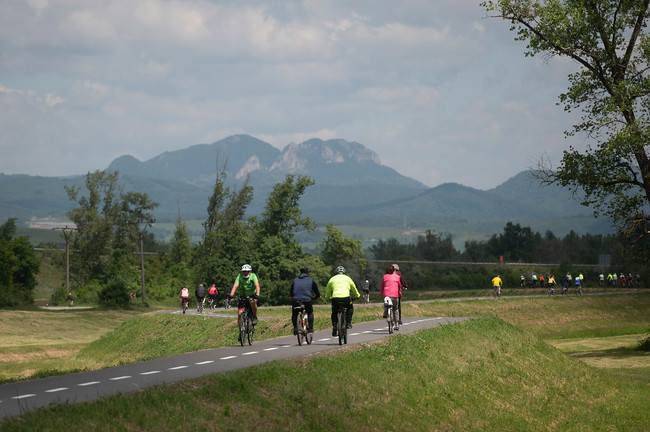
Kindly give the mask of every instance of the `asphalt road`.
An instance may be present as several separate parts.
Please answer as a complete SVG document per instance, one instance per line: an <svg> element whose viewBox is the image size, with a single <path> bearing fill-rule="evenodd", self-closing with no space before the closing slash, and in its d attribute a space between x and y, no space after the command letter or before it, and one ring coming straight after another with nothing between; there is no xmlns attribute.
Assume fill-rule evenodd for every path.
<svg viewBox="0 0 650 432"><path fill-rule="evenodd" d="M286 359L336 349L345 349L345 345L340 346L337 337L332 337L331 330L315 332L312 345L298 346L296 336L288 336L259 342L255 341L251 346L231 346L185 354L88 372L16 382L0 385L0 418L16 415L55 403L74 403L93 400L114 394L135 392L153 386L172 383L209 374L236 370L276 360ZM383 320L356 324L348 333L348 345L352 345L370 342L388 337L387 323ZM466 320L468 318L439 318L405 318L404 323L396 334L409 334L418 330Z"/></svg>

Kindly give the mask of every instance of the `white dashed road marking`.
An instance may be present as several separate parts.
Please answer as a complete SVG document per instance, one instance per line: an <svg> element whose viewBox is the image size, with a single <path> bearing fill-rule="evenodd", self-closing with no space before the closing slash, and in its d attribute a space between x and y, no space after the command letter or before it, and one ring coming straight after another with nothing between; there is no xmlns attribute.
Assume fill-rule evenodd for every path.
<svg viewBox="0 0 650 432"><path fill-rule="evenodd" d="M23 394L25 395L20 395L10 398L15 400L28 398L36 396L35 394Z"/></svg>
<svg viewBox="0 0 650 432"><path fill-rule="evenodd" d="M88 386L95 385L100 383L100 381L90 381L92 382L81 383L76 386L83 387Z"/></svg>
<svg viewBox="0 0 650 432"><path fill-rule="evenodd" d="M120 377L116 377L110 378L111 381L115 381L119 380L128 379L132 377L133 376L118 376Z"/></svg>
<svg viewBox="0 0 650 432"><path fill-rule="evenodd" d="M68 390L68 387L61 387L59 388L51 389L44 391L47 393L54 393L56 392Z"/></svg>
<svg viewBox="0 0 650 432"><path fill-rule="evenodd" d="M207 361L200 362L194 363L197 365L203 365L212 363L215 361L209 360Z"/></svg>
<svg viewBox="0 0 650 432"><path fill-rule="evenodd" d="M223 357L219 359L221 360L227 360L232 359L237 357L235 356L226 356L228 357Z"/></svg>
<svg viewBox="0 0 650 432"><path fill-rule="evenodd" d="M140 375L148 375L160 373L162 371L150 371L146 372L140 373Z"/></svg>
<svg viewBox="0 0 650 432"><path fill-rule="evenodd" d="M174 367L169 368L169 370L175 370L184 369L188 367L189 366L182 365L184 366L180 366Z"/></svg>

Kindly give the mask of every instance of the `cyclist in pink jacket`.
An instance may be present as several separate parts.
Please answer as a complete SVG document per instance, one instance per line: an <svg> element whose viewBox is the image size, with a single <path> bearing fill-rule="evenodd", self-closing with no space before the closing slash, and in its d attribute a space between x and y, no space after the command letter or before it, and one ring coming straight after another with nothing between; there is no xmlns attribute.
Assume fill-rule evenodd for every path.
<svg viewBox="0 0 650 432"><path fill-rule="evenodd" d="M383 277L381 285L381 298L390 297L392 302L392 308L394 316L398 317L398 323L401 318L397 316L398 308L398 299L401 294L401 278L399 274L397 274L393 265L386 268L386 273ZM384 317L387 317L387 309L384 312ZM395 329L398 330L400 326L396 326Z"/></svg>

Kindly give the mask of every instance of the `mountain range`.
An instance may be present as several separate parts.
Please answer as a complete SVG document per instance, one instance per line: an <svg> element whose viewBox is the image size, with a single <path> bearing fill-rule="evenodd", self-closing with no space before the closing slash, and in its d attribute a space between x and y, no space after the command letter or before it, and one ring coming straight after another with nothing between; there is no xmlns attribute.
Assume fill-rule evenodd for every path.
<svg viewBox="0 0 650 432"><path fill-rule="evenodd" d="M332 222L338 225L424 227L440 232L461 233L484 236L501 231L506 222L513 221L542 232L549 230L560 236L571 230L578 232L604 233L612 231L607 220L594 219L591 210L580 205L569 190L556 186L542 187L526 170L493 189L483 191L453 183L447 183L431 188L382 164L377 154L361 144L340 139L330 140L311 139L301 143L291 143L281 150L263 141L247 135L235 135L211 144L197 144L181 150L166 152L144 162L128 155L117 157L105 170L118 172L123 189L143 192L160 204L154 213L158 222L173 222L180 215L185 221L205 219L208 200L213 190L217 166L225 166L227 186L239 186L245 174L250 174L250 185L254 187L254 199L249 208L249 215L261 214L266 199L274 184L283 180L288 173L306 175L314 179L315 184L307 189L300 202L303 213L322 225ZM64 185L83 185L86 176L50 177L0 174L0 221L17 216L19 223L42 218L63 219L72 206L65 193Z"/></svg>

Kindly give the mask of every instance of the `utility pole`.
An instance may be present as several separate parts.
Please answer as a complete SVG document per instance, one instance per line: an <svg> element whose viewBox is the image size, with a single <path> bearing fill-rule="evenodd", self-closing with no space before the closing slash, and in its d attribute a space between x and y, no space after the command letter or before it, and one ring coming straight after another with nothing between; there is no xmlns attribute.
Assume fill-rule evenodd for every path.
<svg viewBox="0 0 650 432"><path fill-rule="evenodd" d="M152 224L156 222L155 219L147 220L139 219L132 224L136 224L138 226L138 230L140 243L140 253L141 275L142 299L142 305L146 304L145 276L144 269L144 235L146 228L151 226ZM140 224L144 224L141 230L140 228Z"/></svg>
<svg viewBox="0 0 650 432"><path fill-rule="evenodd" d="M67 225L63 227L56 227L51 229L56 230L61 230L65 239L66 269L66 292L70 293L69 274L69 247L71 232L78 229L75 227L68 227Z"/></svg>

